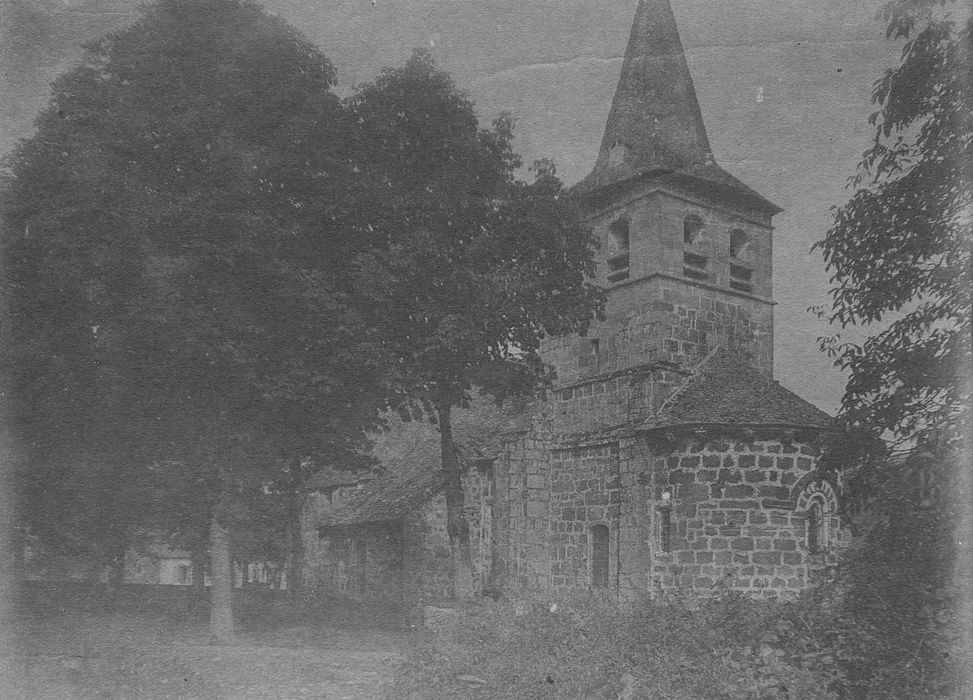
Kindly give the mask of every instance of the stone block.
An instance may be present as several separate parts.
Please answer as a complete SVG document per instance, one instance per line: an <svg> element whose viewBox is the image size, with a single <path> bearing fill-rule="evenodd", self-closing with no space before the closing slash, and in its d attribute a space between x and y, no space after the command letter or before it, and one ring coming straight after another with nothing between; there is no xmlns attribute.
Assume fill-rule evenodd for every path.
<svg viewBox="0 0 973 700"><path fill-rule="evenodd" d="M725 468L718 471L718 478L720 482L729 483L737 483L742 481L742 474L736 470Z"/></svg>
<svg viewBox="0 0 973 700"><path fill-rule="evenodd" d="M745 482L754 483L764 481L767 477L765 472L761 470L746 470L744 476Z"/></svg>
<svg viewBox="0 0 973 700"><path fill-rule="evenodd" d="M736 484L734 485L726 486L723 493L724 498L751 498L754 494L754 489L752 486L745 484Z"/></svg>
<svg viewBox="0 0 973 700"><path fill-rule="evenodd" d="M758 462L758 466L762 469L772 469L774 466L774 457L767 455L760 455Z"/></svg>
<svg viewBox="0 0 973 700"><path fill-rule="evenodd" d="M696 554L696 561L701 564L705 564L712 563L714 555L712 551L697 551Z"/></svg>
<svg viewBox="0 0 973 700"><path fill-rule="evenodd" d="M717 477L717 470L708 470L704 469L697 472L697 480L701 482L711 482L716 481Z"/></svg>
<svg viewBox="0 0 973 700"><path fill-rule="evenodd" d="M767 517L764 513L758 512L752 512L748 515L750 524L765 524L769 521Z"/></svg>
<svg viewBox="0 0 973 700"><path fill-rule="evenodd" d="M753 500L725 500L722 504L725 508L745 510L756 509L760 507L760 502Z"/></svg>
<svg viewBox="0 0 973 700"><path fill-rule="evenodd" d="M782 560L784 564L798 565L804 563L804 559L802 554L798 552L782 552Z"/></svg>
<svg viewBox="0 0 973 700"><path fill-rule="evenodd" d="M708 454L703 456L702 461L702 466L707 469L718 469L721 465L721 456L713 454Z"/></svg>
<svg viewBox="0 0 973 700"><path fill-rule="evenodd" d="M734 550L740 551L753 550L755 545L753 538L740 537L732 540L731 547Z"/></svg>
<svg viewBox="0 0 973 700"><path fill-rule="evenodd" d="M739 455L737 462L737 466L742 469L754 468L756 465L756 456L751 454L745 455Z"/></svg>
<svg viewBox="0 0 973 700"><path fill-rule="evenodd" d="M546 487L546 479L543 475L529 474L526 478L526 485L528 488L539 489Z"/></svg>
<svg viewBox="0 0 973 700"><path fill-rule="evenodd" d="M728 548L728 540L721 538L714 538L710 540L710 548L714 550L719 550Z"/></svg>
<svg viewBox="0 0 973 700"><path fill-rule="evenodd" d="M778 539L774 541L774 549L782 551L796 551L796 543L794 540L784 539Z"/></svg>
<svg viewBox="0 0 973 700"><path fill-rule="evenodd" d="M690 456L683 456L680 460L680 466L685 469L697 469L700 465L700 457L697 455L692 455Z"/></svg>
<svg viewBox="0 0 973 700"><path fill-rule="evenodd" d="M548 512L547 504L543 502L527 502L525 510L526 517L537 518L543 518L547 516Z"/></svg>
<svg viewBox="0 0 973 700"><path fill-rule="evenodd" d="M719 565L727 565L732 563L733 555L732 551L726 550L714 552L714 562Z"/></svg>
<svg viewBox="0 0 973 700"><path fill-rule="evenodd" d="M691 501L696 502L706 500L710 497L710 489L707 485L694 483L682 485L678 492L679 498L684 501Z"/></svg>
<svg viewBox="0 0 973 700"><path fill-rule="evenodd" d="M790 497L790 490L784 486L768 485L759 486L758 493L759 497L764 498L787 501Z"/></svg>

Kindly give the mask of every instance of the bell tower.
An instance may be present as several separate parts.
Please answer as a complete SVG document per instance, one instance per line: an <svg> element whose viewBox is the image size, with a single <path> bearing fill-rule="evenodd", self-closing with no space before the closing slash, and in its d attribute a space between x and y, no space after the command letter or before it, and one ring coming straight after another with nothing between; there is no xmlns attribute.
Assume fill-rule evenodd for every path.
<svg viewBox="0 0 973 700"><path fill-rule="evenodd" d="M557 367L559 385L567 385L644 366L689 370L719 346L742 353L763 376L773 376L772 216L782 210L718 166L713 158L692 80L669 0L639 0L621 71L598 156L592 172L572 189L601 243L596 280L610 290L605 321L594 324L586 337L553 338L545 343L545 357Z"/></svg>

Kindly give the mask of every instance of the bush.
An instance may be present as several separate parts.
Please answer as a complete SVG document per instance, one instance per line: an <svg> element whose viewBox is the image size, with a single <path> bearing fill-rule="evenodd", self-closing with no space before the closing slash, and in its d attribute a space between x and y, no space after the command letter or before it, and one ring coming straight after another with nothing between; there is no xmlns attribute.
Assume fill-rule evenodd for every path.
<svg viewBox="0 0 973 700"><path fill-rule="evenodd" d="M809 603L759 603L734 594L695 605L676 601L663 604L647 600L623 605L594 595L579 595L553 604L549 600L511 599L476 604L459 610L449 629L421 633L408 658L401 665L388 696L399 698L469 698L471 688L484 683L491 698L669 698L673 700L708 698L836 698L831 689L842 679L834 655L824 652L816 641L820 631L809 623Z"/></svg>

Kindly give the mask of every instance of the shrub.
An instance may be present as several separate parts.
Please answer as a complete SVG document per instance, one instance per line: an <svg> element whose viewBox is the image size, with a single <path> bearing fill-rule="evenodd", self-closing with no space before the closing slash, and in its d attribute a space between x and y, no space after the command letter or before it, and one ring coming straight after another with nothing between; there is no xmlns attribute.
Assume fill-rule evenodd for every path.
<svg viewBox="0 0 973 700"><path fill-rule="evenodd" d="M707 698L837 698L829 689L840 676L833 654L829 660L813 640L818 631L802 622L806 604L760 603L732 595L698 604L674 602L663 604L646 600L622 605L595 595L581 594L557 602L541 599L501 599L499 603L486 602L460 609L452 626L445 631L421 633L407 659L400 666L389 695L398 698L466 698L471 685L483 680L491 698L669 698L673 700Z"/></svg>

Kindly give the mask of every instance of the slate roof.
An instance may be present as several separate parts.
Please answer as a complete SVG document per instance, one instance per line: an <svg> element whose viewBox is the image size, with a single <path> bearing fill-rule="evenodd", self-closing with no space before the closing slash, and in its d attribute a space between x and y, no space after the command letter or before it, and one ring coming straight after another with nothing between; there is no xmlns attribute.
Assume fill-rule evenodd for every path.
<svg viewBox="0 0 973 700"><path fill-rule="evenodd" d="M342 492L341 502L332 510L321 514L316 523L319 527L330 527L400 520L414 511L442 488L442 476L438 442L425 440L402 454L401 458L383 465L383 471L373 480L361 484L352 492Z"/></svg>
<svg viewBox="0 0 973 700"><path fill-rule="evenodd" d="M832 426L832 418L802 398L756 371L743 354L721 348L706 359L691 379L666 400L659 412L641 425L641 429L653 429L681 426L715 426L809 428L824 430Z"/></svg>
<svg viewBox="0 0 973 700"><path fill-rule="evenodd" d="M376 436L372 452L382 466L370 481L358 484L356 488L342 490L338 503L334 508L320 514L316 521L317 527L336 527L398 520L413 512L442 488L441 451L438 428L422 421L405 422L393 420L389 430ZM475 396L470 409L453 409L453 432L462 467L469 468L479 460L490 460L500 452L503 437L524 428L527 415L523 405L513 401L498 408L489 397Z"/></svg>
<svg viewBox="0 0 973 700"><path fill-rule="evenodd" d="M582 196L604 187L636 178L672 174L692 178L742 196L776 213L780 209L718 166L714 160L692 80L669 0L639 0L622 67L595 166L589 175L572 188L572 192ZM612 150L617 147L625 154L612 157Z"/></svg>
<svg viewBox="0 0 973 700"><path fill-rule="evenodd" d="M342 470L331 468L325 468L315 474L307 481L306 488L309 491L328 491L343 486L353 485L361 481L364 475L359 472L351 470Z"/></svg>

